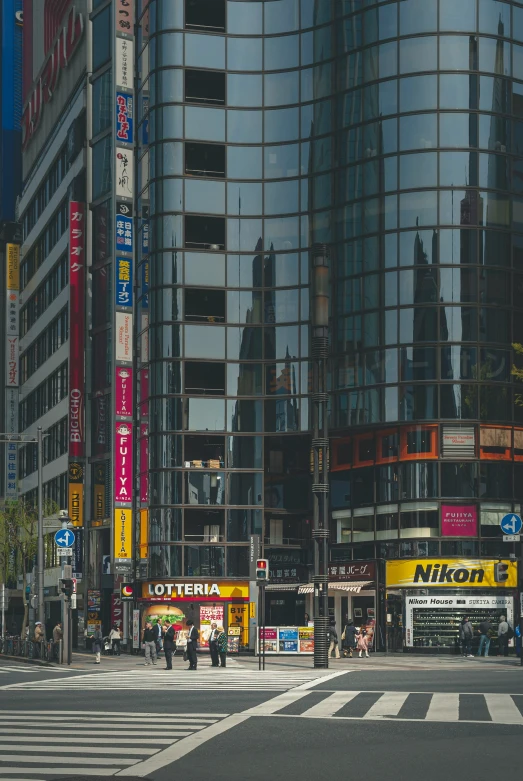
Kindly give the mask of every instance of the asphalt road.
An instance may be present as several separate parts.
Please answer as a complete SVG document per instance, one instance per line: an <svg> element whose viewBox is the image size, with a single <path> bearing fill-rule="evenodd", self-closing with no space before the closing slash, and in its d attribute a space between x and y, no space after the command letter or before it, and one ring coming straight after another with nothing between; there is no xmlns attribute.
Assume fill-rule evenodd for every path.
<svg viewBox="0 0 523 781"><path fill-rule="evenodd" d="M380 660L373 658L366 665L344 662L320 673L302 665L279 666L275 660L263 674L252 663L215 671L202 665L195 675L180 666L173 674L127 662L93 670L90 664L76 671L34 667L0 659L0 781L48 781L74 774L136 776L162 781L172 781L173 776L220 780L245 777L252 781L274 781L362 774L368 779L385 778L389 781L440 781L442 776L470 774L480 781L490 779L503 766L505 774L518 773L523 734L523 669L516 665L455 660L454 664L406 659Z"/></svg>

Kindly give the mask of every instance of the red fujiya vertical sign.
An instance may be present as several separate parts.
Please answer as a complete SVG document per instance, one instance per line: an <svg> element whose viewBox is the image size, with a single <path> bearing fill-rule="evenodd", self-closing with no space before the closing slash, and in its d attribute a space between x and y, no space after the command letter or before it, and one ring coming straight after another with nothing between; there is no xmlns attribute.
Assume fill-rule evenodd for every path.
<svg viewBox="0 0 523 781"><path fill-rule="evenodd" d="M84 367L84 339L85 335L84 314L85 279L85 209L83 203L73 201L69 202L69 279L70 289L69 334L70 351L69 362L69 454L75 458L84 456L84 398L85 394Z"/></svg>
<svg viewBox="0 0 523 781"><path fill-rule="evenodd" d="M122 422L115 423L115 475L115 503L129 505L132 503L133 469L133 454L132 427L130 423Z"/></svg>
<svg viewBox="0 0 523 781"><path fill-rule="evenodd" d="M132 417L133 370L129 367L117 367L115 381L115 414L119 417Z"/></svg>

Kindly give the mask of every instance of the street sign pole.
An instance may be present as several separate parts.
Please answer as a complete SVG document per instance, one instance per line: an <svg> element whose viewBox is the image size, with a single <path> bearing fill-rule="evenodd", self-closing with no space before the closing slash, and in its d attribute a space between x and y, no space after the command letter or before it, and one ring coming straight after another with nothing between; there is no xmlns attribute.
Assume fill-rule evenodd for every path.
<svg viewBox="0 0 523 781"><path fill-rule="evenodd" d="M520 551L519 566L518 570L519 574L519 610L520 618L519 616L520 642L520 666L523 666L523 537L521 538ZM516 641L516 647L517 645L517 639Z"/></svg>
<svg viewBox="0 0 523 781"><path fill-rule="evenodd" d="M45 627L44 581L45 553L44 549L43 506L43 435L42 426L37 427L37 469L38 491L38 519L37 526L38 534L37 557L37 592L38 596L37 607L37 616L43 627Z"/></svg>

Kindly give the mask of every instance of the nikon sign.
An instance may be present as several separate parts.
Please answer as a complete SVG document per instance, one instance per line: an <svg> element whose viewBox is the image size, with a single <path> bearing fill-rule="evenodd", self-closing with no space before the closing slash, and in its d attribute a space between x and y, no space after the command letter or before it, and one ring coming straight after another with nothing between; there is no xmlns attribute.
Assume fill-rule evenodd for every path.
<svg viewBox="0 0 523 781"><path fill-rule="evenodd" d="M457 587L461 586L486 589L493 588L512 588L517 586L517 563L509 560L455 559L425 559L423 560L395 560L386 562L386 582L387 588L406 588Z"/></svg>

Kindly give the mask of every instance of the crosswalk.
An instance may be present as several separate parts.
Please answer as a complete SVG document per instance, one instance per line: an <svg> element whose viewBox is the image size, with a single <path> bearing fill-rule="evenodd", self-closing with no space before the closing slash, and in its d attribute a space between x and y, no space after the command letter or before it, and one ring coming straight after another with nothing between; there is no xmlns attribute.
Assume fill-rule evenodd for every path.
<svg viewBox="0 0 523 781"><path fill-rule="evenodd" d="M472 694L392 691L381 692L373 691L323 691L302 689L286 692L244 712L250 716L281 716L305 718L418 721L451 723L455 722L503 724L523 726L523 695L516 695L493 693L478 693Z"/></svg>
<svg viewBox="0 0 523 781"><path fill-rule="evenodd" d="M68 677L17 683L1 688L10 690L57 691L85 690L92 691L115 690L149 690L153 687L160 687L164 690L172 687L179 691L284 691L318 679L322 674L315 670L291 671L267 671L221 668L205 668L194 671L182 670L165 671L161 668L148 667L134 670L87 674Z"/></svg>
<svg viewBox="0 0 523 781"><path fill-rule="evenodd" d="M114 712L97 714L92 712L70 711L0 710L0 780L33 781L72 775L100 775L127 774L131 767L135 775L146 775L139 770L154 757L158 765L162 765L162 753L172 750L173 745L213 727L226 718L228 714L181 714Z"/></svg>
<svg viewBox="0 0 523 781"><path fill-rule="evenodd" d="M49 674L49 667L22 663L18 665L15 664L11 665L5 665L0 662L0 675L5 675L14 673L19 674L29 673L31 674L40 672ZM58 671L63 671L59 667L53 668L53 672Z"/></svg>

